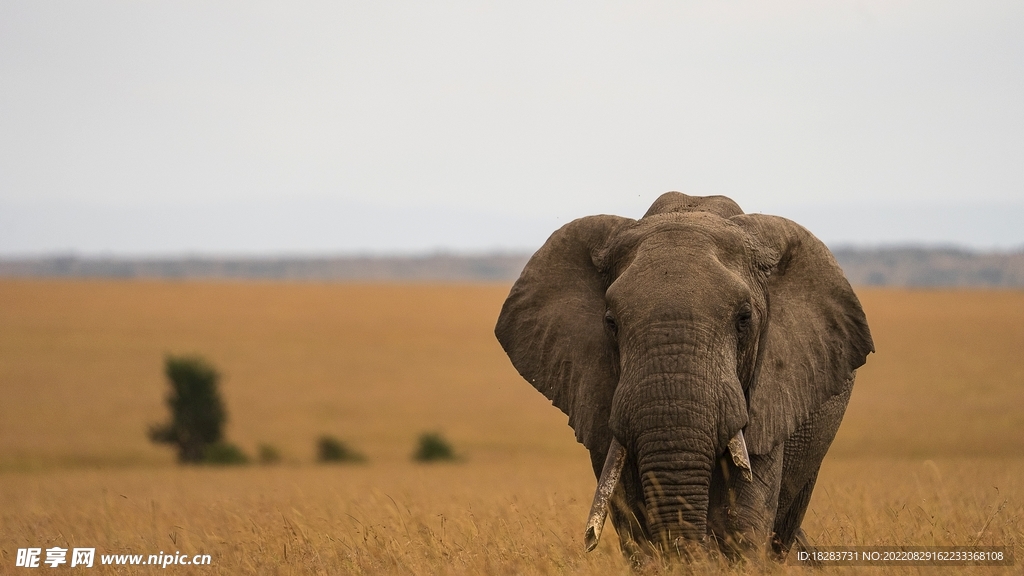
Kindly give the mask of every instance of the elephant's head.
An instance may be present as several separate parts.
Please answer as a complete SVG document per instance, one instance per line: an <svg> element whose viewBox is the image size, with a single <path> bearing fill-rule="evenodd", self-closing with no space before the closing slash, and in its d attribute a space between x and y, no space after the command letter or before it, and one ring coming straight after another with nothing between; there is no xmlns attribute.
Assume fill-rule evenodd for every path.
<svg viewBox="0 0 1024 576"><path fill-rule="evenodd" d="M669 192L661 196L641 220L604 215L581 218L561 227L529 261L504 304L495 334L521 375L566 414L578 440L590 450L595 472L600 475L612 444L625 448L607 458L623 464L612 514L620 536L659 543L704 539L709 532L709 501L716 501L713 477L719 468L738 476L743 465L742 439L751 454L767 454L786 440L823 402L849 388L853 373L874 348L860 304L828 249L805 229L781 217L744 214L735 203L725 197L694 197ZM731 440L735 457L728 457Z"/></svg>

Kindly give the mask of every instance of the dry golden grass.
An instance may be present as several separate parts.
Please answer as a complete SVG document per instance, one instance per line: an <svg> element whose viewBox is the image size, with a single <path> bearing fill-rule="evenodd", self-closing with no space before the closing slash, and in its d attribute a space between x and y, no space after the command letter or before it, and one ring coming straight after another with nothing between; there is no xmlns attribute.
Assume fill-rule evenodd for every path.
<svg viewBox="0 0 1024 576"><path fill-rule="evenodd" d="M631 574L610 533L594 553L584 554L581 531L592 493L586 463L539 457L522 466L494 463L423 466L399 463L354 467L282 467L242 469L118 469L4 475L0 503L0 573L13 570L15 550L20 547L98 547L97 553L157 554L162 552L212 555L212 566L167 568L181 574L384 574ZM1022 461L963 460L922 462L853 459L828 462L805 525L813 541L822 545L914 544L919 545L1014 545L1020 558L1024 486ZM806 573L806 569L755 562L740 566L712 565L727 573ZM693 567L651 567L646 573L677 573ZM1013 573L1018 567L987 567L984 574ZM853 568L836 568L825 573L850 573ZM140 566L134 572L147 573L155 568ZM701 562L697 571L706 571L710 562Z"/></svg>
<svg viewBox="0 0 1024 576"><path fill-rule="evenodd" d="M630 574L609 533L594 554L582 553L581 531L595 482L588 461L559 412L517 376L490 333L507 286L376 286L266 283L0 281L0 574L14 571L14 551L25 546L95 546L98 553L208 553L213 566L167 568L181 574L411 573L416 574ZM805 524L809 537L820 545L1004 545L1024 554L1024 292L864 290L860 292L879 350L861 371L846 419L824 467ZM287 457L282 466L224 469L178 468L169 450L151 445L144 436L147 424L165 419L162 355L201 352L225 373L223 387L231 419L227 435L252 453L259 442L275 443ZM416 437L423 430L442 430L466 458L464 463L426 466L408 462ZM315 438L323 433L338 435L371 458L364 466L311 465ZM806 573L803 568L753 562L738 566L717 565L725 573ZM696 566L648 567L655 574L709 569L705 561ZM933 570L897 568L864 570L874 573L929 572ZM1020 573L1016 567L982 568L985 574ZM150 573L156 568L143 566L116 573ZM854 573L857 568L834 568L824 572Z"/></svg>
<svg viewBox="0 0 1024 576"><path fill-rule="evenodd" d="M324 432L343 437L378 461L406 460L418 432L438 428L461 447L479 457L518 451L566 453L576 449L565 433L565 419L517 376L492 335L493 324L508 288L504 286L373 286L271 283L77 282L0 282L0 383L8 398L0 407L0 468L34 468L71 463L170 463L171 452L147 442L146 426L166 419L163 355L200 352L224 373L223 391L229 411L228 436L251 451L260 441L276 443L289 459L309 462L315 438Z"/></svg>
<svg viewBox="0 0 1024 576"><path fill-rule="evenodd" d="M883 455L916 457L961 456L1024 457L1024 291L882 290L858 290L869 321L877 350L860 371L843 425L831 453L838 455Z"/></svg>

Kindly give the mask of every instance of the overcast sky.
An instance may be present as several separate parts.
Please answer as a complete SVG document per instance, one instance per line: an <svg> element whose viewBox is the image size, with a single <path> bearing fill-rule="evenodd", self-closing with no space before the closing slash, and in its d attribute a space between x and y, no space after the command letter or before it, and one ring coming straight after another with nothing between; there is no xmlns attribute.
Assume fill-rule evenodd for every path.
<svg viewBox="0 0 1024 576"><path fill-rule="evenodd" d="M516 250L536 248L557 225L596 212L638 217L666 190L732 196L747 212L768 212L794 218L832 245L918 243L1006 249L1024 246L1024 2L901 0L594 2L348 2L78 1L0 0L0 256L76 251L80 254L270 254Z"/></svg>

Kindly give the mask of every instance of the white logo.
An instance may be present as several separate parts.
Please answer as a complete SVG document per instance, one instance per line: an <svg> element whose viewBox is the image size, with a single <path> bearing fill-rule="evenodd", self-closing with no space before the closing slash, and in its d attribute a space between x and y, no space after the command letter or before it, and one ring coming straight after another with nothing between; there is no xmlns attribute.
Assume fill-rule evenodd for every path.
<svg viewBox="0 0 1024 576"><path fill-rule="evenodd" d="M71 567L74 567L78 565L84 565L91 568L93 565L95 554L95 548L74 548L71 561Z"/></svg>
<svg viewBox="0 0 1024 576"><path fill-rule="evenodd" d="M41 552L42 552L41 548L19 548L17 552L16 563L16 567L29 567L33 568L39 566Z"/></svg>
<svg viewBox="0 0 1024 576"><path fill-rule="evenodd" d="M16 567L39 568L43 551L41 548L18 548L16 558ZM73 548L71 558L70 567L80 566L93 567L95 555L95 548ZM54 569L59 565L67 563L67 557L68 549L57 547L53 547L45 550L45 563Z"/></svg>
<svg viewBox="0 0 1024 576"><path fill-rule="evenodd" d="M67 549L56 547L54 547L46 550L46 558L45 563L50 565L52 569L55 568L60 564L65 564L66 562Z"/></svg>

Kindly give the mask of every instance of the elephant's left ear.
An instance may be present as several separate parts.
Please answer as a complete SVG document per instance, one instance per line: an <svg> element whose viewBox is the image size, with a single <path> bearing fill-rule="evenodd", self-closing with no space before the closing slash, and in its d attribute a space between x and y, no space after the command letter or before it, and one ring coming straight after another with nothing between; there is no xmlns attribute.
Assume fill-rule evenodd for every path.
<svg viewBox="0 0 1024 576"><path fill-rule="evenodd" d="M756 245L762 249L754 252L767 255L769 261L759 263L768 273L768 323L761 335L758 375L749 390L749 415L745 436L750 452L764 454L790 436L823 402L851 387L854 371L865 363L866 357L874 348L867 322L859 301L828 248L808 231L790 220L773 216L749 214L732 217L732 221L747 230Z"/></svg>

